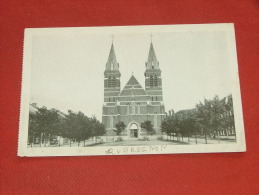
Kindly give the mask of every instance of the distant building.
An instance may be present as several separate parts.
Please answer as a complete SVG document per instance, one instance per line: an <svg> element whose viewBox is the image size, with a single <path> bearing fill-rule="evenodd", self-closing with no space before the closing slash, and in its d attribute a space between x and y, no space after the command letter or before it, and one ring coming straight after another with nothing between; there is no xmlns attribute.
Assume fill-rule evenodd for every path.
<svg viewBox="0 0 259 195"><path fill-rule="evenodd" d="M219 120L222 121L225 127L224 130L220 131L220 135L229 136L236 136L235 126L234 121L234 115L233 104L233 100L232 95L230 95L225 97L220 101L222 101L225 108L223 113L219 115Z"/></svg>
<svg viewBox="0 0 259 195"><path fill-rule="evenodd" d="M29 104L29 114L34 115L36 115L36 113L38 110L37 103L33 103ZM60 119L65 119L66 118L66 114L60 111L56 112L58 113Z"/></svg>
<svg viewBox="0 0 259 195"><path fill-rule="evenodd" d="M29 127L30 129L30 124L34 122L35 121L35 117L38 111L39 111L39 106L38 108L37 103L32 103L30 104L29 105ZM41 139L42 135L39 134L29 130L28 131L28 135L27 144L36 143L40 143L40 138L43 142L43 139ZM60 121L64 120L66 118L66 114L62 112L58 111L57 110L58 117ZM64 138L66 139L61 138L59 141L62 145L63 143L64 142L68 142L68 139ZM53 139L57 137L58 136L52 136L51 139Z"/></svg>
<svg viewBox="0 0 259 195"><path fill-rule="evenodd" d="M157 134L161 134L160 127L161 123L165 116L165 111L163 99L161 71L159 65L154 49L153 45L151 42L147 61L145 65L146 69L144 74L145 78L145 90L137 80L133 74L130 78L125 86L121 91L120 79L121 75L119 68L119 64L117 61L113 44L112 43L104 74L104 99L102 121L105 126L108 135L114 135L115 124L121 121L125 123L126 129L124 135L130 138L137 138L145 135L140 126L141 123L147 120L151 121Z"/></svg>

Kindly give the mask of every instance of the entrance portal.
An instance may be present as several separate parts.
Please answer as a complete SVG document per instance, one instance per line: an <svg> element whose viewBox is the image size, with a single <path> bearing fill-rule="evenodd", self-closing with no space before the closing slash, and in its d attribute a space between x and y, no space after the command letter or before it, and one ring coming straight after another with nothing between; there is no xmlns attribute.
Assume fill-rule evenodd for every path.
<svg viewBox="0 0 259 195"><path fill-rule="evenodd" d="M138 138L138 126L137 125L133 123L130 127L130 138Z"/></svg>

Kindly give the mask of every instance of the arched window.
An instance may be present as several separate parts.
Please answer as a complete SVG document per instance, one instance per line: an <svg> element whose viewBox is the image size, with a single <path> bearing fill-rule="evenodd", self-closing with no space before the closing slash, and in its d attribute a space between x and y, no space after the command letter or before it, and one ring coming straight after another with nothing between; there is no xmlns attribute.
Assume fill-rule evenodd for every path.
<svg viewBox="0 0 259 195"><path fill-rule="evenodd" d="M151 74L150 79L150 87L153 87L153 76Z"/></svg>
<svg viewBox="0 0 259 195"><path fill-rule="evenodd" d="M114 124L113 117L113 113L111 113L110 118L110 127L112 130L113 126L113 122Z"/></svg>
<svg viewBox="0 0 259 195"><path fill-rule="evenodd" d="M137 106L137 113L140 114L140 103L138 103Z"/></svg>
<svg viewBox="0 0 259 195"><path fill-rule="evenodd" d="M130 104L127 104L127 115L130 115Z"/></svg>
<svg viewBox="0 0 259 195"><path fill-rule="evenodd" d="M135 114L135 102L133 98L131 106L132 108L132 114Z"/></svg>
<svg viewBox="0 0 259 195"><path fill-rule="evenodd" d="M154 79L154 86L157 87L158 86L157 77L155 74Z"/></svg>
<svg viewBox="0 0 259 195"><path fill-rule="evenodd" d="M155 111L154 116L154 127L157 128L157 113Z"/></svg>
<svg viewBox="0 0 259 195"><path fill-rule="evenodd" d="M111 70L114 70L114 66L112 62L111 65Z"/></svg>
<svg viewBox="0 0 259 195"><path fill-rule="evenodd" d="M116 80L115 76L113 76L112 85L112 87L116 87Z"/></svg>
<svg viewBox="0 0 259 195"><path fill-rule="evenodd" d="M111 80L111 76L109 76L108 79L108 87L111 87L112 85Z"/></svg>

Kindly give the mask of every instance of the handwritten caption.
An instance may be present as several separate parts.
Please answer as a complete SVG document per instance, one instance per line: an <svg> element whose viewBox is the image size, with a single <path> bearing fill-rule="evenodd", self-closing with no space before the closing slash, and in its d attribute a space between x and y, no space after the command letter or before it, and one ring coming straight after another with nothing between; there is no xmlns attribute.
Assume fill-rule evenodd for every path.
<svg viewBox="0 0 259 195"><path fill-rule="evenodd" d="M161 145L157 146L126 146L119 148L112 148L112 147L104 151L108 155L125 154L130 154L147 153L153 153L162 152L166 150L167 145Z"/></svg>

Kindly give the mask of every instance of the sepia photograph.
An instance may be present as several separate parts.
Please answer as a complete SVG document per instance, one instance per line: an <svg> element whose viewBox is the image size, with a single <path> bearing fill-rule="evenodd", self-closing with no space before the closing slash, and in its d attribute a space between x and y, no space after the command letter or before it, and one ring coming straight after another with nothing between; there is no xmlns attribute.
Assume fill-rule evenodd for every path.
<svg viewBox="0 0 259 195"><path fill-rule="evenodd" d="M87 27L61 28L25 28L22 84L18 156L67 156L155 154L194 153L223 152L246 152L245 138L239 80L234 25L226 24L159 25L145 26Z"/></svg>

